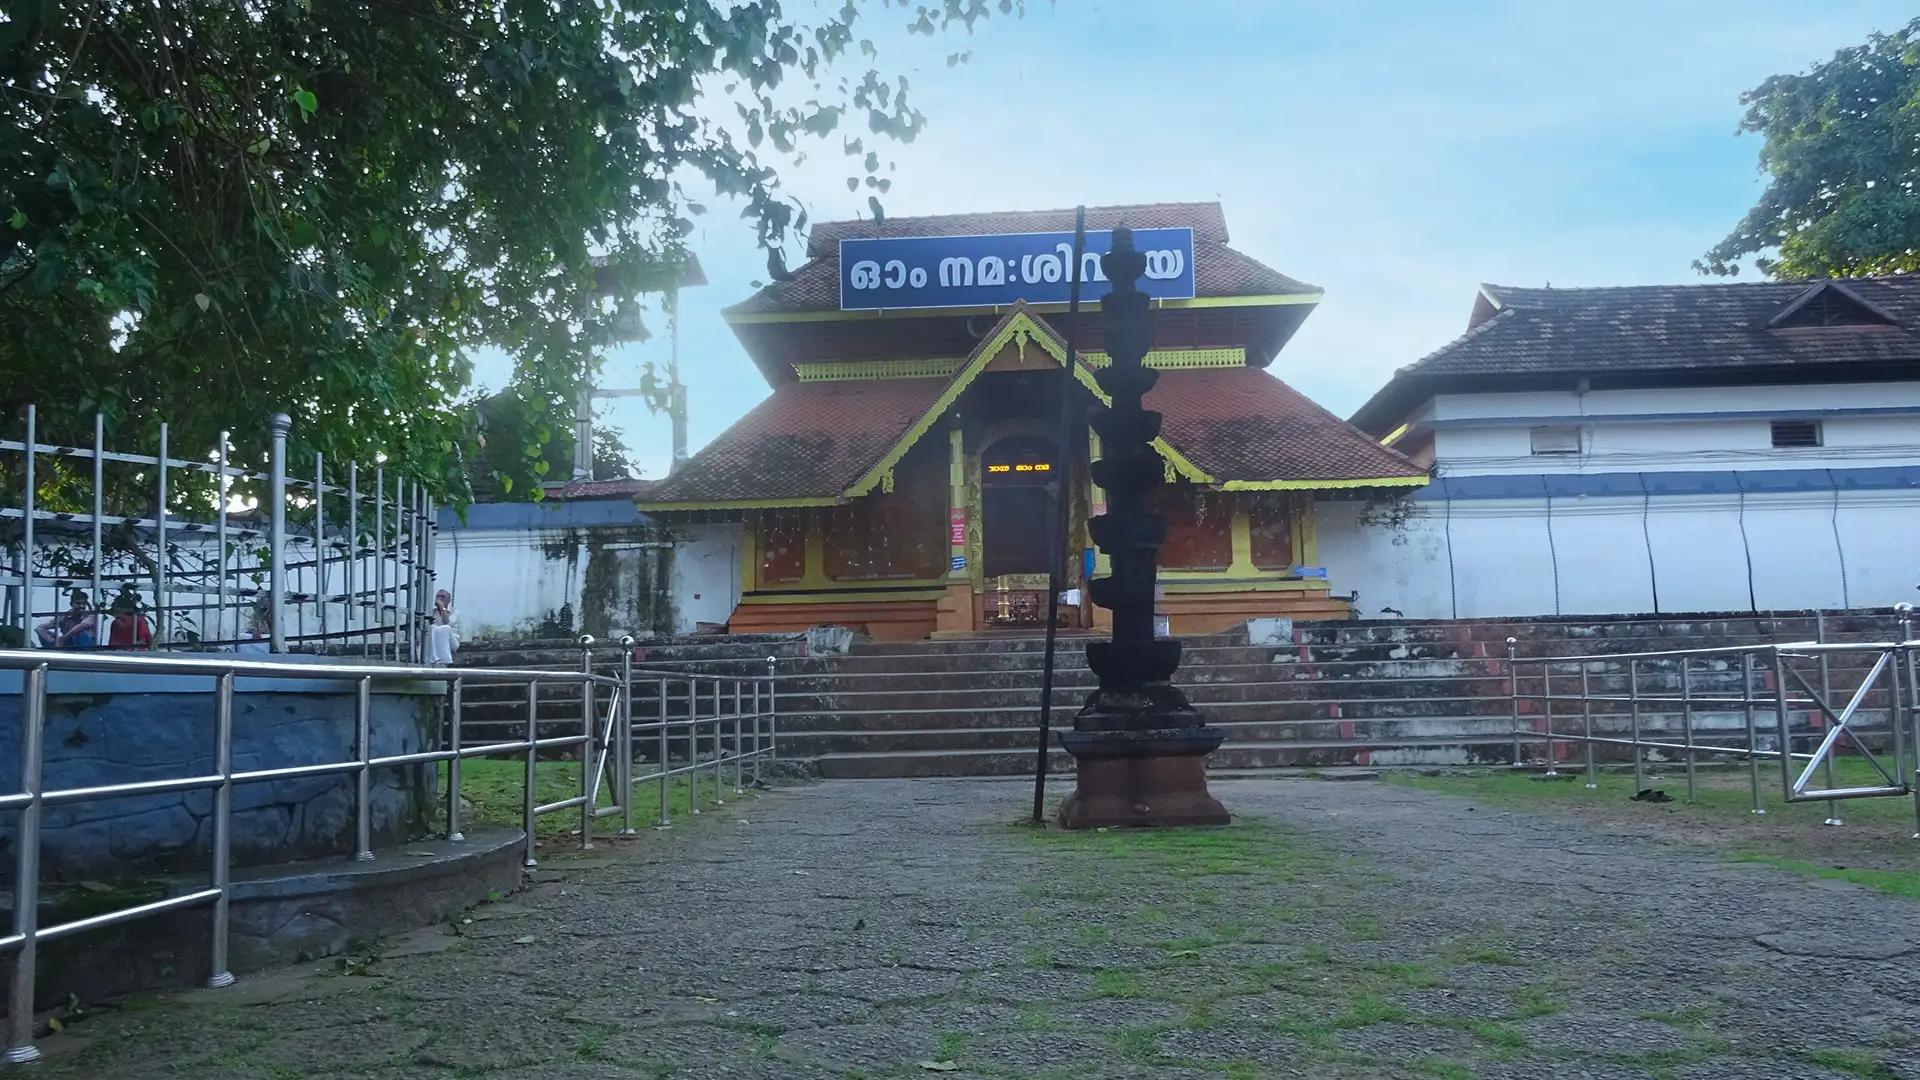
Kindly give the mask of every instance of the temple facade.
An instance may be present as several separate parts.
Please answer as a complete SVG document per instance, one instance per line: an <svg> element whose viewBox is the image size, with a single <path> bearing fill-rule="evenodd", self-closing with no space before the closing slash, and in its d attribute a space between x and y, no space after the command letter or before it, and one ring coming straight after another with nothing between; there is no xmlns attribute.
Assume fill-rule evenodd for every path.
<svg viewBox="0 0 1920 1080"><path fill-rule="evenodd" d="M793 631L830 623L897 640L1042 626L1050 562L1061 558L1068 573L1062 625L1097 629L1104 610L1085 604L1084 580L1101 572L1085 527L1104 505L1087 467L1102 451L1085 418L1102 400L1092 373L1105 363L1097 259L1113 226L1128 225L1146 242L1157 323L1149 363L1160 375L1145 404L1164 416L1156 447L1168 480L1156 509L1167 522L1158 609L1174 634L1216 631L1258 617L1342 618L1350 608L1321 563L1316 524L1322 506L1394 499L1427 482L1427 470L1317 406L1267 371L1322 294L1230 247L1221 206L1203 202L1090 208L1076 357L1065 341L1073 211L1039 211L820 223L812 229L806 264L725 313L773 393L683 466L635 499L645 514L670 521L739 523L739 597L727 627L734 633ZM1049 514L1064 486L1070 517L1060 551L1049 551ZM1062 393L1073 421L1061 438Z"/></svg>

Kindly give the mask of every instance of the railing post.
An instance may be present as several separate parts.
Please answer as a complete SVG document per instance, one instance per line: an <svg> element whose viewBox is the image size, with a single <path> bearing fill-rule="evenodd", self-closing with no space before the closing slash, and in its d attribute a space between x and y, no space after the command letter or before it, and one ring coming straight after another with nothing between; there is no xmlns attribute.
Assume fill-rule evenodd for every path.
<svg viewBox="0 0 1920 1080"><path fill-rule="evenodd" d="M104 415L97 410L94 419L94 436L92 452L92 562L90 607L98 612L102 606L103 517L104 513ZM219 502L219 532L224 556L225 522L224 486L221 487L222 496ZM95 646L106 644L100 623L100 617L97 613L94 617ZM220 461L222 468L222 485L224 485L225 445L223 432ZM224 574L219 582L224 592Z"/></svg>
<svg viewBox="0 0 1920 1080"><path fill-rule="evenodd" d="M523 792L524 866L530 868L537 867L535 823L536 761L538 746L538 681L530 679L527 684L526 735L526 750Z"/></svg>
<svg viewBox="0 0 1920 1080"><path fill-rule="evenodd" d="M1515 768L1523 767L1523 755L1520 723L1518 675L1517 668L1517 639L1511 636L1505 639L1510 689L1510 705L1512 726L1513 748L1511 766Z"/></svg>
<svg viewBox="0 0 1920 1080"><path fill-rule="evenodd" d="M1776 645L1771 647L1775 685L1776 718L1780 755L1783 801L1791 803L1793 795L1793 767L1791 749L1791 724L1788 707L1785 660L1781 649Z"/></svg>
<svg viewBox="0 0 1920 1080"><path fill-rule="evenodd" d="M160 424L156 471L157 485L155 508L155 568L154 624L147 645L148 651L157 651L168 635L170 582L168 572L168 552L167 529L169 426L163 420Z"/></svg>
<svg viewBox="0 0 1920 1080"><path fill-rule="evenodd" d="M386 589L386 560L383 539L384 534L385 498L384 465L375 467L371 548L373 556L374 584L372 602L378 628L376 638L382 659L389 657L388 620L391 609Z"/></svg>
<svg viewBox="0 0 1920 1080"><path fill-rule="evenodd" d="M1546 769L1542 776L1551 778L1559 775L1557 768L1557 757L1554 744L1553 715L1554 702L1551 685L1551 660L1542 660L1541 665L1542 691L1542 699L1545 734Z"/></svg>
<svg viewBox="0 0 1920 1080"><path fill-rule="evenodd" d="M580 850L592 850L592 827L596 802L594 787L595 747L594 713L595 685L592 680L593 668L592 658L593 636L582 634L579 640L582 656L581 667L584 677L581 683L583 741L580 756L581 786Z"/></svg>
<svg viewBox="0 0 1920 1080"><path fill-rule="evenodd" d="M1906 769L1907 745L1902 670L1903 649L1897 643L1889 660L1889 706L1888 711L1894 750L1894 772L1896 780ZM1899 637L1901 644L1910 639L1912 604L1903 602L1895 607L1898 618ZM1920 744L1913 748L1917 768L1920 767Z"/></svg>
<svg viewBox="0 0 1920 1080"><path fill-rule="evenodd" d="M632 720L633 683L632 666L634 640L630 635L620 638L621 650L620 701L617 776L621 793L622 823L620 835L631 836L637 833L634 823L634 750Z"/></svg>
<svg viewBox="0 0 1920 1080"><path fill-rule="evenodd" d="M657 735L657 748L659 783L659 810L656 827L667 828L671 826L669 807L669 790L672 771L670 767L668 681L663 677L658 680L658 702L657 717L659 725Z"/></svg>
<svg viewBox="0 0 1920 1080"><path fill-rule="evenodd" d="M688 759L687 773L689 782L688 803L689 814L695 816L701 814L697 801L697 790L699 778L698 749L698 678L691 678L687 681L688 711Z"/></svg>
<svg viewBox="0 0 1920 1080"><path fill-rule="evenodd" d="M214 794L212 849L212 886L219 892L214 901L211 925L210 988L221 988L234 985L235 979L228 966L230 914L230 859L234 674L228 670L217 677L216 696L216 771L222 779Z"/></svg>
<svg viewBox="0 0 1920 1080"><path fill-rule="evenodd" d="M1819 654L1820 693L1822 704L1829 703L1831 699L1831 681L1829 657L1824 651ZM1822 824L1833 827L1843 826L1844 822L1841 800L1826 800L1826 817ZM1833 789L1837 787L1834 759L1834 754L1828 753L1825 759L1824 768L1827 789ZM1829 640L1823 611L1815 611L1816 641L1824 644ZM1820 712L1816 710L1811 716L1820 716Z"/></svg>
<svg viewBox="0 0 1920 1080"><path fill-rule="evenodd" d="M735 777L734 794L739 795L744 793L744 768L742 730L743 715L742 710L742 680L736 678L733 682L732 750Z"/></svg>
<svg viewBox="0 0 1920 1080"><path fill-rule="evenodd" d="M215 640L226 641L226 622L228 614L229 542L228 504L230 496L229 479L229 454L230 432L223 430L218 435L216 501L217 580L216 585ZM98 569L99 528L97 521L100 512L98 488L100 471L96 468L96 564L95 593L99 594ZM96 452L100 447L100 437L97 417L96 426ZM240 637L237 628L233 638Z"/></svg>
<svg viewBox="0 0 1920 1080"><path fill-rule="evenodd" d="M1753 815L1765 815L1760 786L1756 722L1753 697L1753 653L1742 653L1742 688L1743 712L1748 742L1748 766Z"/></svg>
<svg viewBox="0 0 1920 1080"><path fill-rule="evenodd" d="M327 549L324 512L325 498L325 475L323 453L316 451L314 457L314 486L313 491L315 571L315 592L319 628L322 642L330 642L327 594Z"/></svg>
<svg viewBox="0 0 1920 1080"><path fill-rule="evenodd" d="M359 755L359 765L356 775L356 861L371 861L374 857L371 847L371 738L372 734L371 713L371 677L362 677L357 682L356 705L357 742Z"/></svg>
<svg viewBox="0 0 1920 1080"><path fill-rule="evenodd" d="M1690 655L1681 655L1681 680L1683 739L1685 746L1685 763L1688 801L1694 801L1696 793L1696 756L1694 750L1694 734L1690 663Z"/></svg>
<svg viewBox="0 0 1920 1080"><path fill-rule="evenodd" d="M24 479L22 531L22 557L20 577L20 613L24 647L31 649L40 647L33 607L34 577L35 520L37 499L36 476L37 411L35 405L29 403L26 407L25 426ZM32 1057L39 1056L35 1050Z"/></svg>
<svg viewBox="0 0 1920 1080"><path fill-rule="evenodd" d="M778 743L777 728L778 706L778 689L776 671L777 658L769 655L766 659L768 678L768 751L769 761L778 762Z"/></svg>
<svg viewBox="0 0 1920 1080"><path fill-rule="evenodd" d="M268 420L270 435L269 500L270 504L269 547L270 560L268 608L270 617L269 638L271 652L277 654L285 652L286 534L285 504L286 494L286 459L287 439L292 420L286 413L273 413Z"/></svg>
<svg viewBox="0 0 1920 1080"><path fill-rule="evenodd" d="M713 760L714 806L724 806L723 791L723 774L724 756L722 740L723 719L722 680L716 676L713 686L713 730L712 734Z"/></svg>
<svg viewBox="0 0 1920 1080"><path fill-rule="evenodd" d="M22 731L20 757L21 791L29 800L19 813L16 836L13 908L13 932L23 940L14 954L8 999L9 1029L4 1061L17 1064L35 1061L42 1055L34 1044L34 1008L37 947L42 779L42 747L44 731L47 666L39 665L24 671L22 690Z"/></svg>
<svg viewBox="0 0 1920 1080"><path fill-rule="evenodd" d="M1629 697L1631 736L1631 746L1634 788L1636 793L1646 790L1644 772L1643 751L1640 745L1641 729L1641 715L1638 682L1638 659L1629 660Z"/></svg>
<svg viewBox="0 0 1920 1080"><path fill-rule="evenodd" d="M449 744L451 755L449 759L448 780L447 839L451 842L459 842L464 840L461 824L460 809L462 770L462 759L460 755L462 741L463 680L455 677L451 685L449 699Z"/></svg>
<svg viewBox="0 0 1920 1080"><path fill-rule="evenodd" d="M1590 661L1581 661L1581 695L1583 730L1585 771L1585 788L1590 789L1597 789L1597 770L1594 751L1590 691Z"/></svg>
<svg viewBox="0 0 1920 1080"><path fill-rule="evenodd" d="M1914 764L1912 784L1916 818L1916 830L1912 838L1920 841L1920 666L1916 665L1915 651L1913 647L1912 604L1903 602L1896 605L1899 621L1900 647L1903 657L1896 657L1896 664L1904 657L1907 674L1907 712L1914 750Z"/></svg>
<svg viewBox="0 0 1920 1080"><path fill-rule="evenodd" d="M753 679L753 701L752 734L750 758L752 762L753 786L757 788L761 786L761 728L764 705L762 695L764 680L757 677Z"/></svg>

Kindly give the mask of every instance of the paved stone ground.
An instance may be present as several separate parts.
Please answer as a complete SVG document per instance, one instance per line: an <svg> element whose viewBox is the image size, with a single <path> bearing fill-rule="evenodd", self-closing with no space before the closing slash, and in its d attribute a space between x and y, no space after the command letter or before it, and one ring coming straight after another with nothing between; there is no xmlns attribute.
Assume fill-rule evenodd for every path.
<svg viewBox="0 0 1920 1080"><path fill-rule="evenodd" d="M775 792L574 861L551 860L532 891L476 912L472 923L401 940L363 974L283 973L110 1012L47 1039L42 1077L903 1077L954 1074L1020 1077L1920 1077L1920 909L1909 901L1661 844L1615 827L1485 808L1455 797L1378 784L1261 778L1217 781L1215 790L1243 819L1227 830L1062 835L1015 827L1027 790L1019 784L936 780L833 782Z"/></svg>

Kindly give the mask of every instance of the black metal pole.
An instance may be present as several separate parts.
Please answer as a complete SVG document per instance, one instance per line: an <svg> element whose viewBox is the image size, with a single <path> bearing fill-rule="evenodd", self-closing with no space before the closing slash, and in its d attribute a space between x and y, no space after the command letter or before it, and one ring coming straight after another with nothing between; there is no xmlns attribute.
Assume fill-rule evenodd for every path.
<svg viewBox="0 0 1920 1080"><path fill-rule="evenodd" d="M1061 377L1057 448L1054 474L1055 502L1049 528L1049 584L1043 656L1043 673L1034 783L1033 820L1037 825L1043 821L1046 772L1049 752L1051 700L1056 650L1059 598L1065 583L1066 554L1065 549L1069 523L1073 455L1068 448L1073 434L1074 403L1076 396L1077 335L1081 288L1081 266L1085 245L1085 207L1076 208L1075 238L1068 272L1069 298L1065 361Z"/></svg>

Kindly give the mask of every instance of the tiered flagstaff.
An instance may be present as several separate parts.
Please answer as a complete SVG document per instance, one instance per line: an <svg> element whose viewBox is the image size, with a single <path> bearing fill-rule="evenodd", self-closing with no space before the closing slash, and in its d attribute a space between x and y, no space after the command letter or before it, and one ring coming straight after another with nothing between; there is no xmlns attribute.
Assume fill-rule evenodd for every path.
<svg viewBox="0 0 1920 1080"><path fill-rule="evenodd" d="M1111 405L1095 413L1091 423L1109 450L1091 466L1094 480L1110 493L1110 511L1089 521L1089 532L1112 563L1112 574L1091 581L1093 602L1112 611L1112 640L1090 642L1086 653L1099 684L1060 743L1076 758L1076 791L1061 807L1060 822L1068 828L1225 824L1230 816L1207 790L1203 761L1223 740L1223 732L1209 727L1171 680L1182 654L1179 640L1155 637L1153 620L1158 554L1166 534L1166 521L1151 510L1152 495L1163 485L1162 469L1151 444L1161 428L1161 416L1141 406L1160 374L1142 363L1153 337L1149 298L1134 285L1148 264L1126 228L1117 229L1102 266L1114 287L1101 303L1107 320L1111 365L1095 376Z"/></svg>
<svg viewBox="0 0 1920 1080"><path fill-rule="evenodd" d="M1065 307L1072 210L822 223L812 231L808 263L726 313L774 393L639 502L646 513L742 521L741 600L729 623L733 632L790 631L832 622L897 640L1038 627L1045 619L1048 507L1054 484L1066 484L1070 502L1068 626L1105 630L1108 611L1089 603L1087 581L1110 570L1087 530L1109 499L1088 463L1102 456L1100 432L1082 423L1065 447L1056 443L1064 343L1051 322ZM1221 630L1256 617L1330 618L1349 613L1318 561L1313 499L1399 490L1426 482L1425 470L1324 411L1265 371L1322 295L1231 248L1218 203L1089 208L1086 299L1097 300L1116 284L1098 267L1117 226L1130 225L1144 261L1139 287L1156 320L1143 365L1159 375L1143 404L1164 418L1143 459L1166 481L1145 497L1166 523L1157 600L1141 617L1179 634ZM1088 313L1074 370L1085 416L1112 396L1099 379L1117 346L1110 315Z"/></svg>

